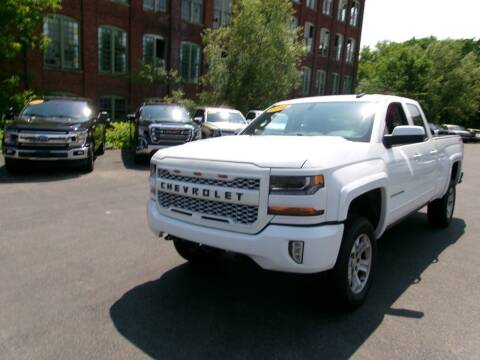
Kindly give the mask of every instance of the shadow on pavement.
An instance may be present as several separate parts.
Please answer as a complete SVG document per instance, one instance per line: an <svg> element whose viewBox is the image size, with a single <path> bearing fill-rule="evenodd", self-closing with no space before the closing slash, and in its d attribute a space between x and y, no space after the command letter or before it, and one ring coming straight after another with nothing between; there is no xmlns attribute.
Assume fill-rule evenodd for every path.
<svg viewBox="0 0 480 360"><path fill-rule="evenodd" d="M85 175L78 162L73 163L70 161L26 161L23 163L18 165L18 169L13 173L9 173L6 169L2 158L0 161L0 183L33 183L58 181L75 178Z"/></svg>
<svg viewBox="0 0 480 360"><path fill-rule="evenodd" d="M137 163L135 161L134 151L131 149L122 149L121 151L121 155L122 161L126 169L138 170L142 171L149 170L150 166L150 158L146 156L145 157L141 162Z"/></svg>
<svg viewBox="0 0 480 360"><path fill-rule="evenodd" d="M462 236L466 226L463 220L454 219L449 229L439 231L429 227L425 214L417 213L389 231L379 243L379 258L376 277L367 302L353 314L342 314L335 310L329 298L324 277L286 274L263 271L254 264L241 257L227 256L218 269L201 272L185 263L165 273L159 279L137 286L126 293L110 307L110 314L116 328L126 339L152 357L162 359L242 359L249 358L272 359L313 359L324 358L347 359L364 343L380 324L386 315L421 319L428 310L429 303L418 309L400 309L391 307L409 287L418 284L424 271L438 262L439 255Z"/></svg>

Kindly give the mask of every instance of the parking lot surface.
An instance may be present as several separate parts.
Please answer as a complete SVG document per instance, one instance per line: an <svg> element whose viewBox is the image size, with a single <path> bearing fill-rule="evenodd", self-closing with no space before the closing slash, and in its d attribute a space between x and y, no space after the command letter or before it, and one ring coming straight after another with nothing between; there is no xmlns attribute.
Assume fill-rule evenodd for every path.
<svg viewBox="0 0 480 360"><path fill-rule="evenodd" d="M351 357L361 359L480 359L480 145L466 145L464 184L458 186L456 211L450 229L436 231L428 226L424 209L387 232L379 244L379 261L375 281L367 303L353 314L339 314L328 300L325 284L321 277L292 275L264 271L243 257L227 256L217 268L202 271L194 270L176 254L171 243L158 240L147 228L145 209L148 193L148 166L134 166L128 152L110 151L98 159L93 173L86 175L72 169L64 171L58 168L36 169L13 176L7 174L0 160L0 359L138 359L144 358L175 359L342 359Z"/></svg>

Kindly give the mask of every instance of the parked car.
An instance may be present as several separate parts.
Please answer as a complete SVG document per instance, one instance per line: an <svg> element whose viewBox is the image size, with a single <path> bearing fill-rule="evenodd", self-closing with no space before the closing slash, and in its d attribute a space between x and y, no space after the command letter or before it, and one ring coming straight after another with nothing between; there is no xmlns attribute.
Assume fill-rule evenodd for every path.
<svg viewBox="0 0 480 360"><path fill-rule="evenodd" d="M398 97L378 95L347 95L297 99L278 103L268 109L238 136L188 144L157 152L151 161L150 196L147 207L148 223L153 233L173 242L178 253L193 264L204 264L215 260L224 250L248 256L264 269L295 273L316 273L329 270L339 302L350 309L359 306L366 298L376 269L377 241L388 228L428 204L428 219L432 226L444 228L449 226L454 212L456 188L462 177L463 143L458 136L432 137L420 106L416 101ZM268 130L273 123L277 137ZM284 120L276 124L278 116Z"/></svg>
<svg viewBox="0 0 480 360"><path fill-rule="evenodd" d="M247 122L249 123L255 119L260 115L261 115L263 111L261 110L251 110L247 113L246 118Z"/></svg>
<svg viewBox="0 0 480 360"><path fill-rule="evenodd" d="M436 124L432 123L428 123L429 126L432 134L434 136L438 136L447 135L449 134L447 130Z"/></svg>
<svg viewBox="0 0 480 360"><path fill-rule="evenodd" d="M194 114L194 121L201 125L202 133L203 138L217 137L231 135L236 135L242 131L248 124L245 118L240 111L226 108L203 107L201 108L197 108Z"/></svg>
<svg viewBox="0 0 480 360"><path fill-rule="evenodd" d="M461 137L464 143L465 142L469 142L474 140L474 138L471 132L467 131L464 127L457 125L443 124L442 126L444 130L446 130L449 135L457 135Z"/></svg>
<svg viewBox="0 0 480 360"><path fill-rule="evenodd" d="M93 171L95 156L104 154L106 142L106 125L110 119L108 113L104 112L97 113L90 99L67 97L45 97L30 101L18 115L8 113L4 134L2 145L7 171L14 171L19 163L28 160L68 160L80 162L85 171L89 172Z"/></svg>
<svg viewBox="0 0 480 360"><path fill-rule="evenodd" d="M167 147L179 145L192 141L197 140L201 138L201 131L200 126L191 120L190 115L186 108L180 105L172 104L168 104L155 100L148 100L141 104L135 114L130 114L126 117L134 124L134 130L133 132L135 148L135 160L139 162L147 157L152 155L157 150Z"/></svg>
<svg viewBox="0 0 480 360"><path fill-rule="evenodd" d="M467 130L472 134L473 139L472 140L476 142L479 142L480 140L480 129L475 129L471 128Z"/></svg>

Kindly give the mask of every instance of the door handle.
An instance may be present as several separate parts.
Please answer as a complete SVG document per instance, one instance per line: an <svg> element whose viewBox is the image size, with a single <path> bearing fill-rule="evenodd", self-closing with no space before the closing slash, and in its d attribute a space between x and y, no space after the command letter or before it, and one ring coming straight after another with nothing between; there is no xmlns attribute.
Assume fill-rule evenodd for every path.
<svg viewBox="0 0 480 360"><path fill-rule="evenodd" d="M438 154L438 150L432 150L431 152L430 150L430 155L434 155Z"/></svg>
<svg viewBox="0 0 480 360"><path fill-rule="evenodd" d="M418 159L422 157L424 155L420 153L417 153L413 155L413 159Z"/></svg>

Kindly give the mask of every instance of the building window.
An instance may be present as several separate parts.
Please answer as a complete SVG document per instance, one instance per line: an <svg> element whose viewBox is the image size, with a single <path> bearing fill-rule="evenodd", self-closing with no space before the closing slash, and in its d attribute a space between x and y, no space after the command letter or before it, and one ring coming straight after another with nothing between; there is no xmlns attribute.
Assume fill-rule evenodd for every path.
<svg viewBox="0 0 480 360"><path fill-rule="evenodd" d="M112 0L110 1L122 4L127 4L127 5L129 4L129 0Z"/></svg>
<svg viewBox="0 0 480 360"><path fill-rule="evenodd" d="M310 93L311 72L311 68L307 67L303 67L302 70L301 84L300 95L303 96L308 96Z"/></svg>
<svg viewBox="0 0 480 360"><path fill-rule="evenodd" d="M143 36L143 64L152 65L156 67L161 67L165 68L166 64L166 44L164 38L160 36L156 35L147 34Z"/></svg>
<svg viewBox="0 0 480 360"><path fill-rule="evenodd" d="M184 82L194 83L198 82L200 74L201 56L201 49L199 45L187 42L182 42L181 45L180 58L181 76Z"/></svg>
<svg viewBox="0 0 480 360"><path fill-rule="evenodd" d="M99 71L104 73L119 74L127 73L127 33L120 29L107 26L101 26L98 31L98 42L99 46L98 50L99 56Z"/></svg>
<svg viewBox="0 0 480 360"><path fill-rule="evenodd" d="M359 1L355 0L352 3L350 11L350 24L352 27L356 27L358 24L360 9L360 5Z"/></svg>
<svg viewBox="0 0 480 360"><path fill-rule="evenodd" d="M306 22L305 25L304 33L304 37L305 47L310 54L313 50L314 42L315 26L312 23Z"/></svg>
<svg viewBox="0 0 480 360"><path fill-rule="evenodd" d="M351 38L350 37L347 41L346 48L346 62L350 64L353 64L355 59L355 40Z"/></svg>
<svg viewBox="0 0 480 360"><path fill-rule="evenodd" d="M339 34L336 34L335 39L335 50L334 48L335 54L335 60L337 61L341 61L342 56L343 42L343 35Z"/></svg>
<svg viewBox="0 0 480 360"><path fill-rule="evenodd" d="M347 76L344 77L343 88L343 93L346 94L351 94L352 92L352 77L347 75Z"/></svg>
<svg viewBox="0 0 480 360"><path fill-rule="evenodd" d="M323 28L320 30L319 49L319 54L322 56L327 57L329 53L330 37L330 32L327 28Z"/></svg>
<svg viewBox="0 0 480 360"><path fill-rule="evenodd" d="M214 0L214 5L213 28L219 28L219 27L228 25L230 19L231 13L231 0Z"/></svg>
<svg viewBox="0 0 480 360"><path fill-rule="evenodd" d="M126 98L117 96L101 96L100 101L99 107L100 111L104 111L108 112L111 117L114 121L122 121L126 120L127 108L126 103Z"/></svg>
<svg viewBox="0 0 480 360"><path fill-rule="evenodd" d="M325 93L326 73L324 70L317 70L316 79L316 89L317 95L324 95Z"/></svg>
<svg viewBox="0 0 480 360"><path fill-rule="evenodd" d="M317 8L317 0L306 0L306 6L309 8L316 10Z"/></svg>
<svg viewBox="0 0 480 360"><path fill-rule="evenodd" d="M189 22L194 23L203 24L203 0L182 0L181 7L181 15L182 19Z"/></svg>
<svg viewBox="0 0 480 360"><path fill-rule="evenodd" d="M289 22L289 25L290 29L295 30L297 30L298 26L298 19L296 17L292 16Z"/></svg>
<svg viewBox="0 0 480 360"><path fill-rule="evenodd" d="M322 14L330 16L332 15L333 4L333 0L323 0Z"/></svg>
<svg viewBox="0 0 480 360"><path fill-rule="evenodd" d="M347 6L348 8L347 0L340 0L339 2L337 16L337 20L341 21L342 22L346 22L347 14Z"/></svg>
<svg viewBox="0 0 480 360"><path fill-rule="evenodd" d="M162 12L166 12L167 10L167 0L143 0L143 8L145 11Z"/></svg>
<svg viewBox="0 0 480 360"><path fill-rule="evenodd" d="M43 30L44 34L52 40L44 52L44 65L49 68L63 69L68 70L76 70L80 68L80 50L79 27L79 22L68 17L55 15L56 16L46 16L44 19Z"/></svg>
<svg viewBox="0 0 480 360"><path fill-rule="evenodd" d="M340 80L340 75L337 73L333 73L332 76L332 94L334 95L339 94Z"/></svg>

